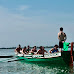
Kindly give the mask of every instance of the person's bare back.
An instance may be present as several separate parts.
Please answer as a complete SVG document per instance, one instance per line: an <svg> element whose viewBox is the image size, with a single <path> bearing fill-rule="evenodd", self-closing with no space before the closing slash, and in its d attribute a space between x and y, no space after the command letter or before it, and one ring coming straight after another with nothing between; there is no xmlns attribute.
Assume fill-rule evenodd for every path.
<svg viewBox="0 0 74 74"><path fill-rule="evenodd" d="M59 41L65 41L66 39L66 34L62 31L61 31L58 33L58 37Z"/></svg>
<svg viewBox="0 0 74 74"><path fill-rule="evenodd" d="M62 50L63 46L63 42L65 42L67 38L66 34L63 32L63 28L61 26L60 31L58 34L59 44L60 52Z"/></svg>

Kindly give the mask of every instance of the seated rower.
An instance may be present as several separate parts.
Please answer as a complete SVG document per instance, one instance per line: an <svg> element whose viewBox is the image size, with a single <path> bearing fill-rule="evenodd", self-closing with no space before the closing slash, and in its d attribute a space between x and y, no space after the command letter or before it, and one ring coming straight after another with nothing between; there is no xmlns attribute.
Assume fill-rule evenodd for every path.
<svg viewBox="0 0 74 74"><path fill-rule="evenodd" d="M44 47L40 46L40 48L37 53L38 54L42 54L43 56L45 51L47 54L47 51L45 49L44 51Z"/></svg>
<svg viewBox="0 0 74 74"><path fill-rule="evenodd" d="M26 54L26 45L22 50L22 54Z"/></svg>
<svg viewBox="0 0 74 74"><path fill-rule="evenodd" d="M50 49L49 52L52 53L59 52L57 48L58 48L58 45L55 45L54 48Z"/></svg>
<svg viewBox="0 0 74 74"><path fill-rule="evenodd" d="M22 50L20 43L19 45L15 50L15 52L20 53L20 50Z"/></svg>
<svg viewBox="0 0 74 74"><path fill-rule="evenodd" d="M36 47L35 45L31 51L32 54L34 54L34 52L37 52Z"/></svg>
<svg viewBox="0 0 74 74"><path fill-rule="evenodd" d="M26 51L28 54L30 50L31 50L29 45L28 44Z"/></svg>

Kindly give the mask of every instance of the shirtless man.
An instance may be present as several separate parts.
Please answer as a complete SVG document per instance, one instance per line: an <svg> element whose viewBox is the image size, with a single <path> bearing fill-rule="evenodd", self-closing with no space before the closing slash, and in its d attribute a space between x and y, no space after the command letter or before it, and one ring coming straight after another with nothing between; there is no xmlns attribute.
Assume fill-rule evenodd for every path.
<svg viewBox="0 0 74 74"><path fill-rule="evenodd" d="M37 52L36 47L35 45L31 51L32 54L34 54L34 52Z"/></svg>
<svg viewBox="0 0 74 74"><path fill-rule="evenodd" d="M45 49L44 51L44 47L40 46L40 48L37 53L38 54L42 54L43 56L45 51L47 54L47 51Z"/></svg>
<svg viewBox="0 0 74 74"><path fill-rule="evenodd" d="M63 32L63 28L61 26L60 31L58 34L59 43L60 53L63 47L63 42L65 42L67 38L66 34Z"/></svg>
<svg viewBox="0 0 74 74"><path fill-rule="evenodd" d="M22 54L26 54L26 45L22 50Z"/></svg>
<svg viewBox="0 0 74 74"><path fill-rule="evenodd" d="M31 50L29 45L28 44L26 51L28 54L30 50Z"/></svg>
<svg viewBox="0 0 74 74"><path fill-rule="evenodd" d="M20 50L22 50L20 43L19 45L15 50L15 52L20 53Z"/></svg>

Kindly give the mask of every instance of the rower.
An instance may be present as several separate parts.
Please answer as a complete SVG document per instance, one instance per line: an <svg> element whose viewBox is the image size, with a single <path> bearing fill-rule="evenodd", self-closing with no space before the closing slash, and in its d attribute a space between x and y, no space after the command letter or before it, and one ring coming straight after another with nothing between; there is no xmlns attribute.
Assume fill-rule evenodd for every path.
<svg viewBox="0 0 74 74"><path fill-rule="evenodd" d="M26 54L26 45L22 50L22 54Z"/></svg>
<svg viewBox="0 0 74 74"><path fill-rule="evenodd" d="M37 53L36 47L35 45L31 51L31 52L33 55L36 51Z"/></svg>
<svg viewBox="0 0 74 74"><path fill-rule="evenodd" d="M26 51L28 54L30 50L31 50L29 45L28 44Z"/></svg>
<svg viewBox="0 0 74 74"><path fill-rule="evenodd" d="M49 53L43 48L45 47L40 46L40 48L37 53L37 54L41 54L44 55L44 52Z"/></svg>
<svg viewBox="0 0 74 74"><path fill-rule="evenodd" d="M22 50L20 43L19 45L15 50L15 52L20 53L20 50Z"/></svg>
<svg viewBox="0 0 74 74"><path fill-rule="evenodd" d="M57 48L58 48L58 45L55 45L54 48L50 49L49 52L52 53L59 52Z"/></svg>

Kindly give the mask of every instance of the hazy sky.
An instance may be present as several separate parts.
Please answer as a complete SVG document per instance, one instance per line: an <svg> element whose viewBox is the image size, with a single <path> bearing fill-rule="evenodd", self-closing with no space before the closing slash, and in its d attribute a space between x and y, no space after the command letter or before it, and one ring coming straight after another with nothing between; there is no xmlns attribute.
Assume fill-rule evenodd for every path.
<svg viewBox="0 0 74 74"><path fill-rule="evenodd" d="M53 45L58 44L58 40L57 35L59 31L59 28L62 27L64 28L64 31L67 35L67 42L71 42L74 41L74 0L0 0L0 47L7 47L18 46L18 44L21 44L22 47L26 45L34 46L35 45L39 46L41 45L45 46L49 46Z"/></svg>

